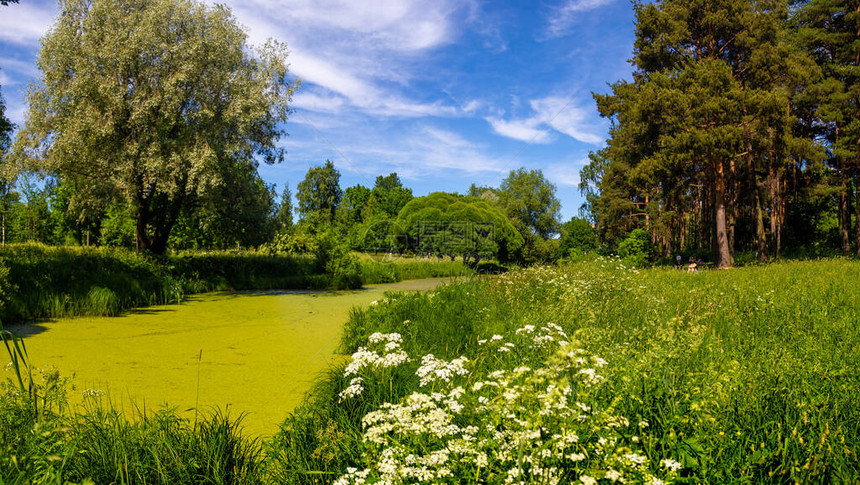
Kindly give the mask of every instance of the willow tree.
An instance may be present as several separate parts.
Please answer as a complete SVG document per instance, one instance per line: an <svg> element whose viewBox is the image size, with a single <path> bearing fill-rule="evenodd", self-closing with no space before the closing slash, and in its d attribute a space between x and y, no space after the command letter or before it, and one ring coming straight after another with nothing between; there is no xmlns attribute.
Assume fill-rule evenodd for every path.
<svg viewBox="0 0 860 485"><path fill-rule="evenodd" d="M42 73L41 82L30 89L27 119L16 143L18 158L39 171L80 182L72 207L105 193L112 193L128 204L135 214L137 249L164 253L170 233L183 208L213 192L241 164L256 170L257 158L271 164L283 160L284 150L277 146L295 86L287 77L286 47L272 40L256 51L248 47L246 36L226 6L209 7L192 0L61 0L59 18L43 39L37 63Z"/></svg>

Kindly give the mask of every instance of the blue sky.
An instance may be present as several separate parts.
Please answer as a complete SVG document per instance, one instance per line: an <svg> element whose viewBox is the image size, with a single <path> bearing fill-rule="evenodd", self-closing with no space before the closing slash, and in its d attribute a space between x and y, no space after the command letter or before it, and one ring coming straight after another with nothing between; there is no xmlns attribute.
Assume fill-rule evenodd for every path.
<svg viewBox="0 0 860 485"><path fill-rule="evenodd" d="M540 169L556 186L564 220L576 214L582 201L577 187L580 170L589 152L603 147L609 124L597 114L591 91L607 92L607 84L630 76L629 59L634 38L632 5L626 0L463 1L313 0L226 0L240 24L246 27L250 44L260 44L270 37L288 43L290 70L303 82L292 103L295 111L287 125L288 136L280 142L289 150L285 163L259 167L264 180L281 188L289 181L292 191L310 167L331 159L342 174L341 186L345 188L359 183L371 187L376 176L396 171L417 196L436 191L466 192L470 184L497 186L512 168ZM0 7L0 82L11 121L23 124L26 84L40 76L35 66L39 38L48 30L58 11L55 0L21 0L21 4Z"/></svg>

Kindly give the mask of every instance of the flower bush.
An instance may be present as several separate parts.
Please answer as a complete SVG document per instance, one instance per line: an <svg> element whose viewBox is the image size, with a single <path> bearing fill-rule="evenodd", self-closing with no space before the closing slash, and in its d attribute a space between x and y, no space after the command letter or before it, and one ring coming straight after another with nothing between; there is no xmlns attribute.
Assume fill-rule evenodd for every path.
<svg viewBox="0 0 860 485"><path fill-rule="evenodd" d="M643 452L637 432L648 423L633 424L610 407L601 407L593 398L595 389L605 381L597 371L608 363L571 343L560 326L549 323L542 326L527 325L516 330L510 343L500 334L478 341L485 349L484 358L520 345L529 349L527 362L510 371L502 370L480 373L468 372L471 362L463 356L448 362L429 354L423 356L415 375L420 378L420 391L413 392L397 403L386 403L362 417L363 468L351 467L335 483L339 485L374 483L398 484L405 483L569 483L593 484L599 481L660 484L669 482L681 468L677 461L664 460L661 467L654 466ZM368 345L382 346L383 354L360 347L343 374L351 382L341 393L341 399L358 398L363 376L412 361L401 348L402 337L398 334L371 334Z"/></svg>

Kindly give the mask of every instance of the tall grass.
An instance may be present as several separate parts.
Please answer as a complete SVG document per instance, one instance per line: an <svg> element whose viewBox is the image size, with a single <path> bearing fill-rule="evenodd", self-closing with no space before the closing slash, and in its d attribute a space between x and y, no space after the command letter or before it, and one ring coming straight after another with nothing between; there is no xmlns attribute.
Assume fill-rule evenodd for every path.
<svg viewBox="0 0 860 485"><path fill-rule="evenodd" d="M404 280L443 277L455 277L476 274L475 269L465 266L459 261L452 261L445 259L436 259L432 260L406 257L399 257L391 259L373 257L363 253L359 258L362 280L367 284L380 283L391 283Z"/></svg>
<svg viewBox="0 0 860 485"><path fill-rule="evenodd" d="M250 440L240 435L241 419L231 419L228 414L215 411L204 413L202 419L191 422L172 409L164 409L154 413L138 411L137 419L131 420L107 402L100 391L84 390L85 404L81 412L70 412L66 405L69 382L54 369L35 369L30 365L24 342L0 328L0 336L12 361L9 366L15 377L0 383L0 483L157 483L161 484L192 483L230 484L262 483L261 446L257 440Z"/></svg>
<svg viewBox="0 0 860 485"><path fill-rule="evenodd" d="M287 483L312 483L321 476L338 477L349 467L371 467L384 451L364 437L363 416L422 390L415 373L424 354L449 361L463 354L471 362L464 400L468 400L470 384L497 370L511 370L537 358L519 343L508 352L491 352L483 341L496 334L513 343L517 329L556 323L588 352L609 362L601 371L606 380L591 396L593 408L609 409L633 423L648 423L646 427L629 431L650 462L650 473L658 474L665 459L681 464L676 481L695 483L856 483L860 478L860 408L855 404L860 388L860 263L838 259L789 263L695 274L665 269L638 271L607 261L517 271L491 279L474 279L420 295L391 295L387 301L367 310L355 311L345 327L343 346L348 353L367 346L372 333L402 335L402 348L413 361L364 379L365 392L353 399L342 399L352 377L334 368L295 413L285 421L268 454L270 470ZM428 448L409 448L419 457Z"/></svg>
<svg viewBox="0 0 860 485"><path fill-rule="evenodd" d="M249 253L186 253L157 258L122 249L108 248L54 247L37 244L8 245L0 251L0 318L8 321L83 315L115 315L128 308L181 301L184 294L218 290L326 288L331 283L329 275L317 273L313 258L298 256L267 256Z"/></svg>

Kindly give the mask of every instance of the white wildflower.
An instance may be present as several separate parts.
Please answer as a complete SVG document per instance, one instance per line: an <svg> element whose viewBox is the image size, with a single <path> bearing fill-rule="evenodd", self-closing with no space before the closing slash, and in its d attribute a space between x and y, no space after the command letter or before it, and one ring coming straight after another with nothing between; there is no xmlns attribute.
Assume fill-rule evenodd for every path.
<svg viewBox="0 0 860 485"><path fill-rule="evenodd" d="M588 475L581 475L580 478L580 482L584 485L597 485L597 480L594 478Z"/></svg>
<svg viewBox="0 0 860 485"><path fill-rule="evenodd" d="M349 386L339 393L339 401L342 401L347 398L353 398L360 395L363 392L364 388L362 385L363 381L362 377L356 377L351 380Z"/></svg>
<svg viewBox="0 0 860 485"><path fill-rule="evenodd" d="M610 468L605 474L605 478L613 482L619 482L624 483L625 481L622 473L617 470Z"/></svg>
<svg viewBox="0 0 860 485"><path fill-rule="evenodd" d="M662 459L661 462L662 466L666 468L671 471L680 471L683 467L681 463L671 459Z"/></svg>
<svg viewBox="0 0 860 485"><path fill-rule="evenodd" d="M450 362L435 358L431 353L422 357L422 363L416 372L420 379L420 386L423 387L437 380L443 380L449 383L454 375L464 376L468 374L468 370L463 365L469 360L462 356Z"/></svg>

